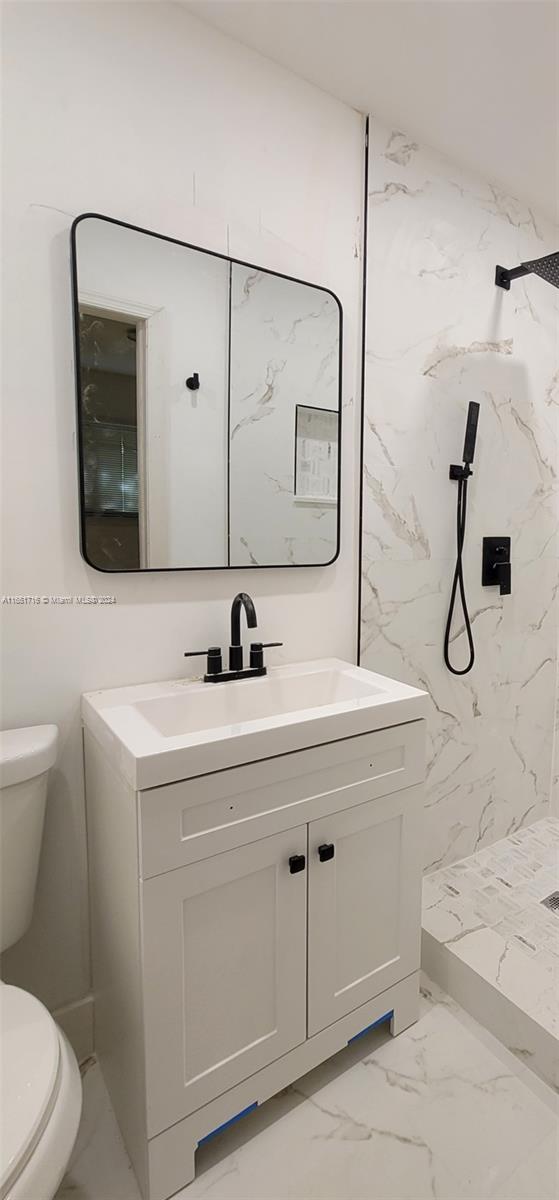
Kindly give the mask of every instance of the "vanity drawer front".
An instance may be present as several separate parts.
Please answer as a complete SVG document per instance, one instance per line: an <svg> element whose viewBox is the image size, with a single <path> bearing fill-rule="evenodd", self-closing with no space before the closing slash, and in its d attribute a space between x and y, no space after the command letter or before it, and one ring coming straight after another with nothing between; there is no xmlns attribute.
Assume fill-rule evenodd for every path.
<svg viewBox="0 0 559 1200"><path fill-rule="evenodd" d="M422 781L424 774L424 722L420 720L349 739L144 791L139 793L140 847L140 874L145 879L289 828L411 786Z"/></svg>

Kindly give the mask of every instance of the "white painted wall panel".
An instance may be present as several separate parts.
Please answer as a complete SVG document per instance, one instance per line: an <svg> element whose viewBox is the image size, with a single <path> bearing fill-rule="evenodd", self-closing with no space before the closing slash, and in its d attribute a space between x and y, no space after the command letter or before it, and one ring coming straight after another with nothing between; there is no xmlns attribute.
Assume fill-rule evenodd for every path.
<svg viewBox="0 0 559 1200"><path fill-rule="evenodd" d="M255 597L262 640L284 640L275 662L333 654L353 659L356 633L355 410L360 282L359 235L362 200L362 123L358 113L197 21L179 6L165 3L45 3L7 4L3 11L3 295L5 336L3 398L3 594L31 595L113 593L117 603L109 606L48 605L3 607L3 727L55 720L62 728L60 759L51 781L35 918L27 937L4 957L3 976L34 991L53 1008L84 995L89 986L88 920L79 695L84 690L185 675L182 651L228 640L229 603L237 590L248 589ZM85 566L78 551L78 503L68 230L75 215L93 210L331 287L344 306L345 497L341 559L328 569L104 576Z"/></svg>

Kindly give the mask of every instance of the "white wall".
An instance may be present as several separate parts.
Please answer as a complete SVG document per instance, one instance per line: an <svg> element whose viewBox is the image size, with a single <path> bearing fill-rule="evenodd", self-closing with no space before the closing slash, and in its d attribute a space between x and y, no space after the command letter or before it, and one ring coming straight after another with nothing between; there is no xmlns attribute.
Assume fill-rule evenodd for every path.
<svg viewBox="0 0 559 1200"><path fill-rule="evenodd" d="M255 598L263 640L284 639L274 662L331 654L355 657L355 444L353 434L358 355L359 263L363 128L357 113L198 22L178 6L146 3L6 4L3 29L5 138L3 275L5 335L2 442L6 491L2 590L5 595L115 593L115 606L50 605L3 607L4 727L56 720L61 730L61 758L52 778L35 919L27 938L5 955L4 976L33 990L53 1008L81 996L89 987L85 837L79 699L83 690L185 674L182 650L228 640L229 603L237 589L248 589ZM345 316L344 407L345 427L342 555L335 565L326 569L180 574L124 577L100 575L87 567L79 557L68 229L74 216L86 210L100 212L327 286L340 296Z"/></svg>
<svg viewBox="0 0 559 1200"><path fill-rule="evenodd" d="M558 249L559 233L536 214L482 179L463 172L457 165L373 120L371 132L365 403L362 662L426 688L431 696L425 854L427 867L448 864L544 815L550 802L557 639L557 430L559 410L558 292L536 276L515 281L509 293L494 286L495 265L514 266ZM466 586L478 656L473 671L457 678L445 669L442 648L455 555L456 484L448 479L449 464L461 460L467 405L473 399L481 404L464 558ZM512 595L501 598L497 589L481 587L481 549L483 536L512 536ZM460 667L468 659L464 635L452 643L452 660ZM453 629L463 628L461 614Z"/></svg>

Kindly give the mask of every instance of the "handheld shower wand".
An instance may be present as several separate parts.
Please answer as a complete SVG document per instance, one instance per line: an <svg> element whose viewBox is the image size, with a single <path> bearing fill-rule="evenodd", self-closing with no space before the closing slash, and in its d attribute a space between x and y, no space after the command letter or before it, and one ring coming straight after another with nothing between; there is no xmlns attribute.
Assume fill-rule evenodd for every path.
<svg viewBox="0 0 559 1200"><path fill-rule="evenodd" d="M474 457L480 404L473 401L469 404L464 443L462 466L451 464L449 471L449 479L458 481L456 529L457 537L457 555L444 640L444 661L449 671L456 675L465 675L472 669L475 659L475 649L465 593L462 556L466 529L467 495L468 480L472 473L471 467ZM452 622L456 603L457 593L459 593L469 647L469 659L465 668L457 668L452 665L449 654Z"/></svg>

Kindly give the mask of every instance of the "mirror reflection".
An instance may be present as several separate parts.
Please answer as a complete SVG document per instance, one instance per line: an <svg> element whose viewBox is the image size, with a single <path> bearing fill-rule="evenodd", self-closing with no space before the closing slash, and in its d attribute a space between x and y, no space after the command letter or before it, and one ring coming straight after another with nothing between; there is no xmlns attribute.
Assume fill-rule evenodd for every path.
<svg viewBox="0 0 559 1200"><path fill-rule="evenodd" d="M83 216L74 224L73 245L80 452L82 552L91 566L108 571L307 565L328 564L338 552L341 316L339 303L331 292L145 232L100 216Z"/></svg>

